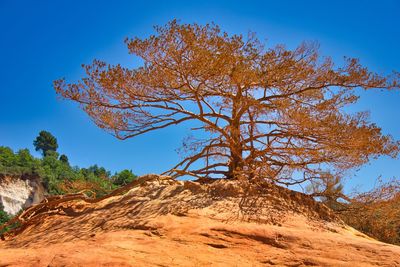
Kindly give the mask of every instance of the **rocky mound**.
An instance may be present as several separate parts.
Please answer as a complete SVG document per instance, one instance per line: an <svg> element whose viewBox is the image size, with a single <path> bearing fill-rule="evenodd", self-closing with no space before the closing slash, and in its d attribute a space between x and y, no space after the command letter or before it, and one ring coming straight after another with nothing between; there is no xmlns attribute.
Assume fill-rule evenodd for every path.
<svg viewBox="0 0 400 267"><path fill-rule="evenodd" d="M0 244L0 265L11 266L270 266L400 266L400 247L381 243L365 236L344 224L327 208L306 195L266 183L258 184L250 184L245 182L221 180L187 181L177 181L157 176L141 177L142 182L136 182L134 187L124 194L111 196L97 201L86 199L79 199L64 201L30 216L30 223L26 223L15 236L6 236L6 240Z"/></svg>

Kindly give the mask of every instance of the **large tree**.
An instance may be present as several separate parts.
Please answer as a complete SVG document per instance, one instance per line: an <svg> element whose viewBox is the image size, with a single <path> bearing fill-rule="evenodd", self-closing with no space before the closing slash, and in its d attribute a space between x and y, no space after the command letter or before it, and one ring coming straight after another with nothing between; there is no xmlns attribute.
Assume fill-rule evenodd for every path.
<svg viewBox="0 0 400 267"><path fill-rule="evenodd" d="M355 59L346 58L342 66L336 66L329 57L320 57L315 43L304 43L292 50L286 49L283 45L267 48L252 33L246 38L240 35L229 35L216 25L180 24L174 20L162 27L156 27L156 34L145 39L135 38L126 40L129 52L142 60L143 66L132 69L95 60L91 65L83 65L87 75L76 83L68 83L63 79L55 81L55 90L65 98L77 101L99 127L106 129L122 140L167 127L194 121L198 123L193 129L206 132L186 140L185 147L190 153L167 173L177 176L188 174L198 177L263 178L287 184L334 175L366 163L370 158L382 155L396 156L400 145L389 136L382 134L379 127L369 121L367 112L349 114L343 109L357 101L356 89L399 89L397 73L389 78L372 73ZM196 164L197 161L204 161L203 165Z"/></svg>

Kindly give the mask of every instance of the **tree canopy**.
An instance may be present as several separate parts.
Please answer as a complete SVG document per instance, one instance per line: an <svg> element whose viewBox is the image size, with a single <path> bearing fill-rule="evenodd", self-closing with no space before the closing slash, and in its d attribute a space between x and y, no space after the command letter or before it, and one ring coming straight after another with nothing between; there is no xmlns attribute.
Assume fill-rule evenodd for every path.
<svg viewBox="0 0 400 267"><path fill-rule="evenodd" d="M330 57L320 57L316 43L303 43L293 50L282 45L267 47L258 40L254 33L246 37L225 33L216 25L180 24L175 20L162 27L155 27L156 34L144 39L136 38L126 40L129 52L142 60L144 65L132 69L95 60L89 65L84 65L86 76L76 83L67 83L64 78L54 82L55 89L62 97L78 102L99 127L106 129L120 139L126 139L152 131L192 121L200 125L192 130L207 133L186 140L183 147L188 152L184 159L166 173L174 176L189 175L198 177L261 178L288 185L309 180L335 177L343 172L368 162L370 158L385 155L396 157L399 150L399 143L388 135L383 135L379 127L369 121L368 112L346 113L345 108L358 100L357 89L399 89L399 75L395 73L389 78L371 72L361 65L358 59L346 58L343 65L337 66ZM202 160L204 165L194 164ZM293 173L302 173L301 177Z"/></svg>
<svg viewBox="0 0 400 267"><path fill-rule="evenodd" d="M46 156L49 151L57 151L58 145L57 140L50 132L46 131L41 131L33 143L34 146L36 151L42 151L42 156Z"/></svg>
<svg viewBox="0 0 400 267"><path fill-rule="evenodd" d="M128 184L138 177L130 170L125 169L120 172L113 177L113 183L118 186L123 186Z"/></svg>

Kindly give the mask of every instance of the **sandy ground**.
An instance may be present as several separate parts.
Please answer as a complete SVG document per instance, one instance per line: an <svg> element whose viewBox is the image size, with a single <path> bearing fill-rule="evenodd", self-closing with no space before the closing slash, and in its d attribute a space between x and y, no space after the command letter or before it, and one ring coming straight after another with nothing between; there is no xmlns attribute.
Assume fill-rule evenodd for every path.
<svg viewBox="0 0 400 267"><path fill-rule="evenodd" d="M353 266L400 266L400 247L376 241L334 220L321 220L287 209L279 218L279 223L274 219L272 223L239 220L226 214L234 214L235 209L229 206L234 200L216 200L201 207L191 208L184 211L170 210L160 213L164 204L178 203L189 203L192 196L201 199L201 193L191 185L189 191L186 185L182 190L177 190L182 185L174 185L152 190L148 190L155 187L133 191L122 197L109 199L93 206L75 203L73 207L73 214L66 212L47 217L38 224L27 229L16 237L0 243L0 266ZM275 206L270 212L278 213L279 207Z"/></svg>

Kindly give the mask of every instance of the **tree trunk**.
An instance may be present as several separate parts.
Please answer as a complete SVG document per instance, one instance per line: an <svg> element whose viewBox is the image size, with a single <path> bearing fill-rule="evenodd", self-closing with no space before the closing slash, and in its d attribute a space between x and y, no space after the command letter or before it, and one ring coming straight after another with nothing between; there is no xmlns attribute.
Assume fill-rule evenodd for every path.
<svg viewBox="0 0 400 267"><path fill-rule="evenodd" d="M243 154L242 156L243 151L241 142L240 137L241 136L240 131L240 126L239 121L235 120L236 121L232 122L231 129L231 137L232 139L230 149L230 154L231 154L228 173L227 178L232 179L233 179L237 178L237 174L241 171L243 170Z"/></svg>

